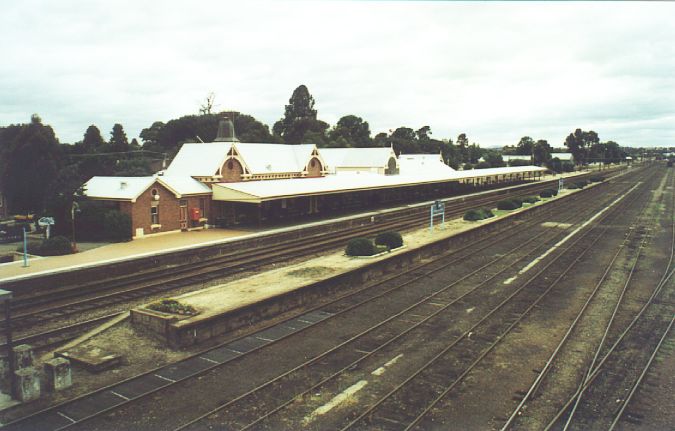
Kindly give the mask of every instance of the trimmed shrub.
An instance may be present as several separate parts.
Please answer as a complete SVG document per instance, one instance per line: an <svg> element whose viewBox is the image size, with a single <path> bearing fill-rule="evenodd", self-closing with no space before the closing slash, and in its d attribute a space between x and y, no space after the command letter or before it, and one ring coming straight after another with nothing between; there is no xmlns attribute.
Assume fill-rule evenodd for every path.
<svg viewBox="0 0 675 431"><path fill-rule="evenodd" d="M354 238L348 242L345 252L348 256L370 256L377 253L377 249L374 244L370 239L366 238Z"/></svg>
<svg viewBox="0 0 675 431"><path fill-rule="evenodd" d="M563 172L573 172L575 168L575 167L574 163L567 161L566 161L562 163L561 168Z"/></svg>
<svg viewBox="0 0 675 431"><path fill-rule="evenodd" d="M497 203L497 209L502 210L513 210L522 207L522 202L518 199L508 199L506 200L502 200Z"/></svg>
<svg viewBox="0 0 675 431"><path fill-rule="evenodd" d="M376 245L382 245L387 246L388 249L394 249L403 246L403 241L402 237L400 233L395 231L387 231L377 235L374 241Z"/></svg>
<svg viewBox="0 0 675 431"><path fill-rule="evenodd" d="M131 231L132 227L131 223L131 219L129 215L115 210L105 212L103 222L105 229L107 239L113 242L122 242L131 240L132 236Z"/></svg>
<svg viewBox="0 0 675 431"><path fill-rule="evenodd" d="M478 209L471 209L467 211L466 211L463 217L463 220L468 221L476 221L484 219L482 210Z"/></svg>
<svg viewBox="0 0 675 431"><path fill-rule="evenodd" d="M45 240L43 242L39 247L36 253L43 256L54 256L72 254L72 246L70 241L67 237L61 236L56 236Z"/></svg>
<svg viewBox="0 0 675 431"><path fill-rule="evenodd" d="M566 185L565 183L565 188L569 190L574 190L582 188L583 187L580 187L578 183L567 183Z"/></svg>
<svg viewBox="0 0 675 431"><path fill-rule="evenodd" d="M605 177L601 176L592 176L589 178L590 182L601 182L605 180Z"/></svg>
<svg viewBox="0 0 675 431"><path fill-rule="evenodd" d="M555 196L557 196L558 192L558 190L556 189L544 189L539 195L540 197L545 198L549 198Z"/></svg>
<svg viewBox="0 0 675 431"><path fill-rule="evenodd" d="M489 208L483 208L479 210L481 213L484 219L490 218L495 216L491 209Z"/></svg>
<svg viewBox="0 0 675 431"><path fill-rule="evenodd" d="M185 315L193 315L198 314L196 310L193 306L180 303L179 301L172 299L163 299L161 300L150 304L145 308L149 308L148 309L165 313Z"/></svg>
<svg viewBox="0 0 675 431"><path fill-rule="evenodd" d="M533 204L541 200L540 199L540 198L536 196L532 195L534 196L528 196L523 198L522 201L522 202L530 204Z"/></svg>
<svg viewBox="0 0 675 431"><path fill-rule="evenodd" d="M467 221L477 221L489 218L494 217L491 209L487 208L482 208L480 209L471 209L467 211L464 215L463 219Z"/></svg>

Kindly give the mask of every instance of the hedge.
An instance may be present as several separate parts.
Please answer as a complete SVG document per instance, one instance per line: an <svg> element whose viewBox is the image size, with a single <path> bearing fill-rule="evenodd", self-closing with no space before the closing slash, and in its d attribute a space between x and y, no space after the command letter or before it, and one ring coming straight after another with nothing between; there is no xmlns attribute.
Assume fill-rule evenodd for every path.
<svg viewBox="0 0 675 431"><path fill-rule="evenodd" d="M73 250L71 242L67 237L61 236L55 236L39 243L32 241L28 242L27 247L28 254L43 256L54 256L71 254ZM22 254L23 250L23 244L15 249Z"/></svg>
<svg viewBox="0 0 675 431"><path fill-rule="evenodd" d="M348 242L345 252L348 256L371 256L376 254L377 250L376 246L370 239L366 238L354 238Z"/></svg>
<svg viewBox="0 0 675 431"><path fill-rule="evenodd" d="M471 209L467 211L464 215L463 219L467 221L476 221L494 217L494 215L491 210L492 209L486 208L479 209Z"/></svg>
<svg viewBox="0 0 675 431"><path fill-rule="evenodd" d="M520 199L514 198L513 199L509 199L498 201L497 205L497 209L502 210L513 210L522 207L522 202Z"/></svg>
<svg viewBox="0 0 675 431"><path fill-rule="evenodd" d="M605 177L601 176L592 176L589 178L590 182L601 182L605 180Z"/></svg>
<svg viewBox="0 0 675 431"><path fill-rule="evenodd" d="M382 245L387 246L388 249L393 249L401 247L403 245L403 241L402 237L400 233L395 231L386 231L388 232L383 232L377 235L374 241L376 245Z"/></svg>
<svg viewBox="0 0 675 431"><path fill-rule="evenodd" d="M556 189L546 189L541 192L540 192L539 196L542 198L549 198L555 196L557 196L558 192L558 190Z"/></svg>
<svg viewBox="0 0 675 431"><path fill-rule="evenodd" d="M522 201L522 202L532 204L537 202L540 201L540 198L536 196L532 195L534 196L528 196L523 198Z"/></svg>

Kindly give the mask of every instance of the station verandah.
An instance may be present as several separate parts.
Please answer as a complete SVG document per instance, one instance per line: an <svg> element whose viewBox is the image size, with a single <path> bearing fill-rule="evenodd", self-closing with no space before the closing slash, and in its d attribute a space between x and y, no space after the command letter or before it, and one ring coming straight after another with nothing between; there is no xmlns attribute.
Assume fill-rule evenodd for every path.
<svg viewBox="0 0 675 431"><path fill-rule="evenodd" d="M389 207L445 198L503 187L507 185L514 185L542 180L542 172L527 172L489 176L478 176L433 183L352 191L334 192L322 194L289 196L267 199L256 202L222 201L216 199L212 203L212 212L216 227L244 226L265 226L286 225L304 221L318 220Z"/></svg>

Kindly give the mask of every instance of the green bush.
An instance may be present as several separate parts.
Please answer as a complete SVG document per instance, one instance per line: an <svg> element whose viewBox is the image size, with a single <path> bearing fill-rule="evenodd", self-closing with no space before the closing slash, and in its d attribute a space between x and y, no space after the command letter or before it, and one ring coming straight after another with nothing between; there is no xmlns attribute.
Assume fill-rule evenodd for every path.
<svg viewBox="0 0 675 431"><path fill-rule="evenodd" d="M567 161L566 161L562 163L561 168L563 172L573 172L575 167L574 163Z"/></svg>
<svg viewBox="0 0 675 431"><path fill-rule="evenodd" d="M376 254L377 250L376 246L370 239L366 238L354 238L348 242L345 252L348 256L370 256Z"/></svg>
<svg viewBox="0 0 675 431"><path fill-rule="evenodd" d="M565 183L565 188L569 190L574 190L582 188L582 187L579 186L578 183L567 183L566 185Z"/></svg>
<svg viewBox="0 0 675 431"><path fill-rule="evenodd" d="M605 180L605 177L601 176L592 176L589 178L590 182L601 182Z"/></svg>
<svg viewBox="0 0 675 431"><path fill-rule="evenodd" d="M113 242L129 241L132 237L131 228L132 230L131 219L129 215L115 210L105 212L103 222L105 228L107 239Z"/></svg>
<svg viewBox="0 0 675 431"><path fill-rule="evenodd" d="M67 237L61 236L57 236L44 240L39 249L38 254L44 256L53 256L71 254L72 252L72 248L71 241Z"/></svg>
<svg viewBox="0 0 675 431"><path fill-rule="evenodd" d="M491 209L489 208L483 208L479 210L484 219L490 218L495 216Z"/></svg>
<svg viewBox="0 0 675 431"><path fill-rule="evenodd" d="M556 189L546 189L541 192L540 192L539 196L542 198L549 198L555 196L557 196L558 192L558 190Z"/></svg>
<svg viewBox="0 0 675 431"><path fill-rule="evenodd" d="M463 217L463 220L468 221L476 221L484 219L483 215L482 210L478 209L471 209L467 211L466 211Z"/></svg>
<svg viewBox="0 0 675 431"><path fill-rule="evenodd" d="M387 246L388 249L394 249L403 246L403 241L402 237L400 233L395 231L387 231L377 235L374 241L376 245L382 245Z"/></svg>
<svg viewBox="0 0 675 431"><path fill-rule="evenodd" d="M589 184L590 182L587 180L579 180L581 181L577 181L576 183L579 188L583 188Z"/></svg>
<svg viewBox="0 0 675 431"><path fill-rule="evenodd" d="M522 202L530 204L536 203L536 202L540 201L540 198L536 196L532 195L534 196L528 196L523 198L522 201Z"/></svg>
<svg viewBox="0 0 675 431"><path fill-rule="evenodd" d="M32 255L45 256L53 256L71 254L72 252L72 245L69 238L62 236L57 236L44 240L41 242L30 240L27 244L27 253ZM16 252L23 253L23 245L21 245L16 248Z"/></svg>
<svg viewBox="0 0 675 431"><path fill-rule="evenodd" d="M509 199L498 201L497 205L497 209L502 210L513 210L522 207L522 203L519 199L515 198L513 199Z"/></svg>
<svg viewBox="0 0 675 431"><path fill-rule="evenodd" d="M148 309L165 313L177 314L186 315L193 315L197 314L196 309L192 306L180 303L179 301L172 299L163 299L161 300L150 304L145 308L149 308Z"/></svg>

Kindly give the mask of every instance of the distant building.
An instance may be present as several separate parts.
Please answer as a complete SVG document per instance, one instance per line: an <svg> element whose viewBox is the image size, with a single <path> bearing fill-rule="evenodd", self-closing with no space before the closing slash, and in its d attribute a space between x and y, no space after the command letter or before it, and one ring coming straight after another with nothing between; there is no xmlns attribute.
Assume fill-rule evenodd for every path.
<svg viewBox="0 0 675 431"><path fill-rule="evenodd" d="M395 152L390 147L380 147L376 148L321 148L321 154L326 162L329 173L334 174L341 172L366 172L384 175L393 175L398 173L398 163Z"/></svg>
<svg viewBox="0 0 675 431"><path fill-rule="evenodd" d="M243 223L257 223L276 220L296 220L321 213L334 214L350 210L364 209L376 204L404 202L476 187L506 182L532 181L540 178L545 169L533 166L502 168L457 172L444 163L440 154L417 154L396 156L391 148L366 148L320 149L313 145L289 145L258 143L242 143L237 140L230 120L221 121L216 139L210 143L184 143L168 168L153 176L141 177L93 177L84 185L87 198L100 201L129 215L132 221L132 235L138 237L153 233L200 228L210 225L228 226Z"/></svg>

